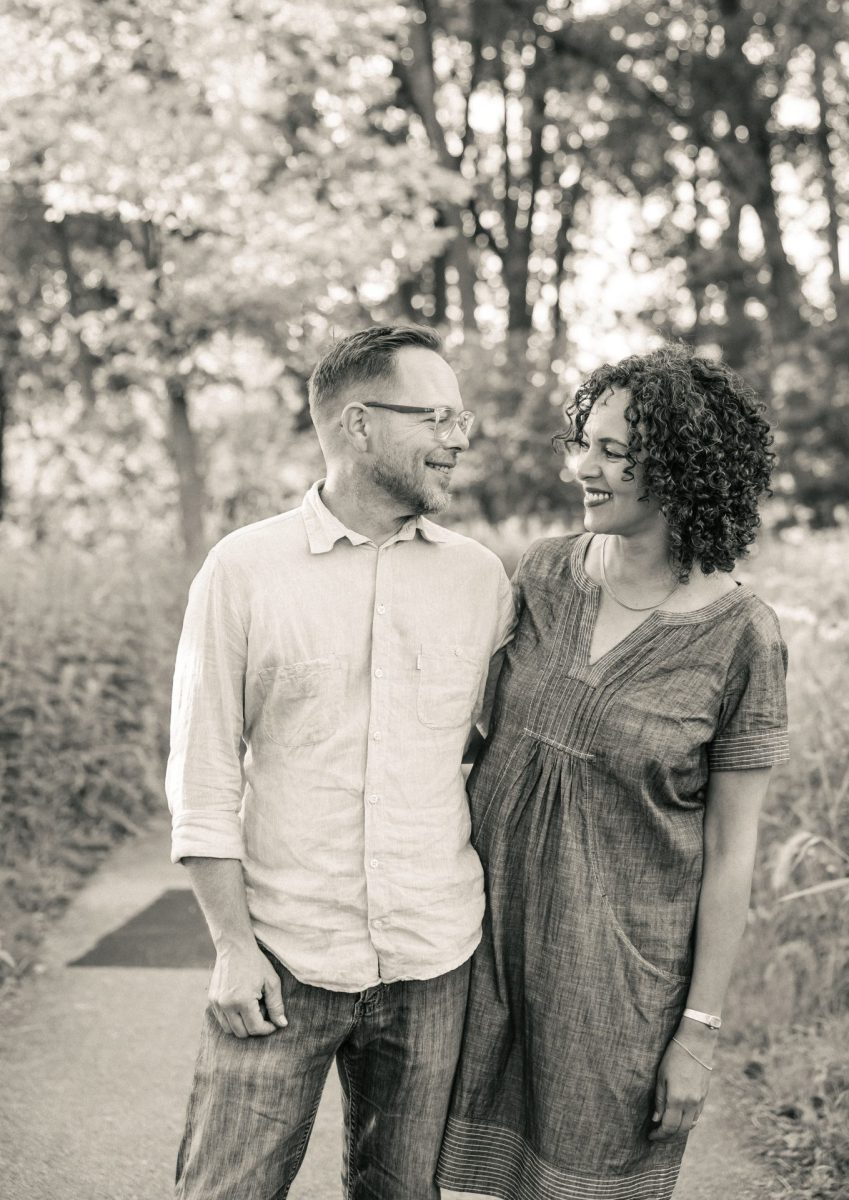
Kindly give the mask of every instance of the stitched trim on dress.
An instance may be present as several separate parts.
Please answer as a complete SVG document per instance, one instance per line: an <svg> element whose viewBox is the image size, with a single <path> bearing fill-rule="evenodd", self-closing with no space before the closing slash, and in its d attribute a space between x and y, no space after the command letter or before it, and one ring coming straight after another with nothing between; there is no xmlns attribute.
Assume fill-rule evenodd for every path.
<svg viewBox="0 0 849 1200"><path fill-rule="evenodd" d="M523 732L532 738L564 753L570 756L587 762L591 762L595 760L596 754L580 751L565 745L543 734L537 732L525 726Z"/></svg>
<svg viewBox="0 0 849 1200"><path fill-rule="evenodd" d="M708 766L710 770L758 769L789 761L789 742L787 729L775 729L717 739L708 748Z"/></svg>
<svg viewBox="0 0 849 1200"><path fill-rule="evenodd" d="M505 1200L667 1200L672 1194L680 1169L680 1157L668 1165L626 1176L601 1177L562 1172L543 1162L522 1137L507 1128L485 1126L450 1117L436 1178L443 1187L489 1192Z"/></svg>

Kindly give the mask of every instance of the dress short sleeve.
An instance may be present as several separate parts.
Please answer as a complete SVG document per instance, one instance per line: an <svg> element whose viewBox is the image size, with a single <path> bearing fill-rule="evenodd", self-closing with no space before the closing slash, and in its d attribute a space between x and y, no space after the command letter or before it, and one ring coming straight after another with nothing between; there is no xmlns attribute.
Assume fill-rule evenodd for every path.
<svg viewBox="0 0 849 1200"><path fill-rule="evenodd" d="M711 771L759 769L787 762L789 755L786 691L787 649L781 637L776 616L764 605L763 619L753 622L738 645L735 661L724 692L716 735L708 747L708 766Z"/></svg>

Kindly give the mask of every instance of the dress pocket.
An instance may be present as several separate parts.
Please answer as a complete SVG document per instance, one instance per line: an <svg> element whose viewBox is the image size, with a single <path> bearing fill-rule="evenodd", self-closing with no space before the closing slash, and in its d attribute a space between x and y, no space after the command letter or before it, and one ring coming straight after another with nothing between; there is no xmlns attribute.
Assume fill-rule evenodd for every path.
<svg viewBox="0 0 849 1200"><path fill-rule="evenodd" d="M342 663L337 657L331 656L265 669L259 673L263 694L262 712L259 728L259 738L290 749L319 744L330 735L338 721L342 678Z"/></svg>
<svg viewBox="0 0 849 1200"><path fill-rule="evenodd" d="M600 900L605 918L625 951L650 974L668 983L678 985L688 982L689 975L660 966L648 959L630 937L611 900L605 881L607 870L612 869L600 852L595 826L590 812L586 812L585 821L589 845L590 868L593 880L600 894Z"/></svg>
<svg viewBox="0 0 849 1200"><path fill-rule="evenodd" d="M420 649L417 661L419 676L417 696L417 712L420 722L429 728L444 729L466 726L470 723L485 664L480 654L460 646L426 645Z"/></svg>

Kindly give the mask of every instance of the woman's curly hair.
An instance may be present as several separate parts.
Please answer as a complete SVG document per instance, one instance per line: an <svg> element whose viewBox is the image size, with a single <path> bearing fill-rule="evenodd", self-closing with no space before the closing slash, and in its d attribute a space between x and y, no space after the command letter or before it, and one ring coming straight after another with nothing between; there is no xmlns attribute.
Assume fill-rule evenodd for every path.
<svg viewBox="0 0 849 1200"><path fill-rule="evenodd" d="M737 558L745 556L759 526L758 500L768 494L774 459L770 427L762 415L764 408L751 388L725 364L696 356L690 348L680 344L667 344L651 353L600 366L583 382L564 411L568 427L552 439L555 445L584 444L584 427L596 402L615 388L627 389L631 397L624 413L629 427L628 472L638 463L643 471L648 495L656 497L669 528L671 567L685 583L695 563L706 573L731 570Z"/></svg>

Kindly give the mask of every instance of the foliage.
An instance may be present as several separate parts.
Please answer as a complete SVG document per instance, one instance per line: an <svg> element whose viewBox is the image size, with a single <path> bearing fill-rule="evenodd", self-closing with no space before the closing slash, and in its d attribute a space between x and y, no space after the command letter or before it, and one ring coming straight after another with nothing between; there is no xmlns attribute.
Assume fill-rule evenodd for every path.
<svg viewBox="0 0 849 1200"><path fill-rule="evenodd" d="M56 525L92 546L107 522L126 533L143 523L181 527L190 559L199 554L219 516L291 497L265 452L271 445L294 479L312 454L304 408L306 374L328 335L381 319L425 319L443 328L481 420L470 500L486 519L559 510L558 477L539 448L557 425L557 406L585 371L671 334L723 353L757 382L780 422L782 521L828 525L845 505L847 288L840 262L849 169L847 7L835 0L811 9L776 0L577 3L495 0L306 2L195 0L137 5L121 0L14 0L0 19L0 91L5 119L0 138L0 342L0 450L5 439L6 515L34 542Z"/></svg>
<svg viewBox="0 0 849 1200"><path fill-rule="evenodd" d="M332 322L365 321L368 306L391 294L406 275L440 250L445 236L436 228L433 195L460 195L463 183L446 177L424 146L390 140L383 126L394 89L384 30L397 24L397 8L356 1L342 11L330 4L249 0L235 9L219 0L185 0L179 5L58 0L46 6L21 1L3 17L0 44L0 93L6 118L2 145L7 231L17 234L6 254L11 282L5 306L22 314L14 412L20 428L44 407L49 417L31 440L58 441L63 426L95 457L113 441L138 464L125 481L113 474L113 491L144 481L152 443L162 442L169 453L190 556L203 547L204 468L193 432L190 405L200 393L205 405L226 387L238 413L258 374L265 376L265 395L285 411ZM317 24L325 31L321 46L313 35ZM102 437L89 448L93 425Z"/></svg>
<svg viewBox="0 0 849 1200"><path fill-rule="evenodd" d="M843 584L846 535L821 535L771 543L748 567L758 592L776 608L789 651L788 689L791 729L791 763L777 770L764 811L750 925L740 960L744 965L734 1003L748 1023L762 1027L811 1021L849 1010L849 774L846 769L845 736L849 714L843 676L849 648L849 604Z"/></svg>
<svg viewBox="0 0 849 1200"><path fill-rule="evenodd" d="M44 919L59 907L79 876L88 872L116 839L135 833L152 808L161 803L163 757L167 743L169 679L180 605L178 580L152 558L118 561L111 555L95 556L53 548L37 553L7 551L0 586L0 875L0 977L28 969Z"/></svg>
<svg viewBox="0 0 849 1200"><path fill-rule="evenodd" d="M758 1149L791 1190L783 1192L803 1200L847 1200L849 1190L849 1020L845 1013L810 1026L779 1030L753 1048L744 1069L764 1116L758 1120Z"/></svg>

